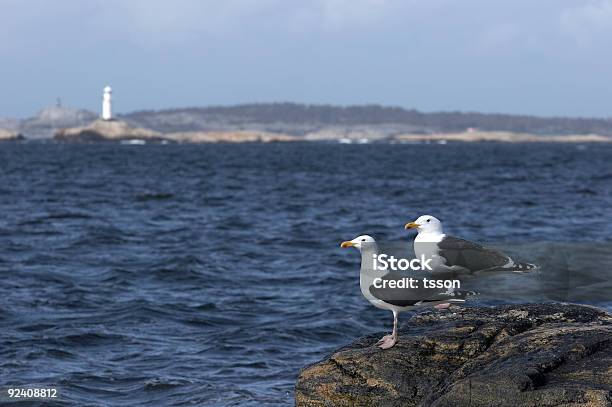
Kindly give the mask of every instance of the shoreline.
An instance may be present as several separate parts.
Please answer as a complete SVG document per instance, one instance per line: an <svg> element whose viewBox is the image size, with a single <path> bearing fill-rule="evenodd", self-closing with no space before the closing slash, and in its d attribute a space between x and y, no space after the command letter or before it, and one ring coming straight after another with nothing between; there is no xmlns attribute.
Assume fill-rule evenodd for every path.
<svg viewBox="0 0 612 407"><path fill-rule="evenodd" d="M498 131L482 131L475 129L451 133L409 133L385 134L374 129L370 131L356 131L350 128L340 129L323 129L303 134L294 134L253 129L170 132L160 132L147 128L134 126L122 120L102 120L98 119L86 126L58 129L51 138L36 138L10 131L0 129L0 141L50 142L84 144L107 143L130 144L203 144L225 143L229 144L252 143L325 143L350 144L438 144L461 143L563 143L567 144L604 143L612 143L612 137L598 134L540 134Z"/></svg>
<svg viewBox="0 0 612 407"><path fill-rule="evenodd" d="M289 142L327 142L343 144L398 143L436 143L441 144L461 142L540 143L612 143L612 137L593 134L553 135L539 135L528 133L519 133L496 131L486 131L470 130L458 133L412 134L407 133L392 135L383 135L371 132L360 132L332 131L323 135L319 132L315 134L309 133L302 135L256 130L216 131L200 131L174 132L164 133L141 127L134 127L121 120L96 120L87 126L58 130L52 139L68 143L97 142L117 142L127 144L140 144L149 142L162 143L196 144L219 143L266 143Z"/></svg>
<svg viewBox="0 0 612 407"><path fill-rule="evenodd" d="M505 405L577 405L585 401L594 406L605 406L612 388L612 376L607 374L612 358L612 314L602 308L569 303L529 303L523 304L465 308L453 306L447 311L418 314L400 328L398 345L387 350L381 350L375 345L381 333L361 337L302 369L299 373L295 388L295 403L297 407L312 407L329 404L363 406L433 405L444 406L459 405L483 406L498 405L500 400L505 400Z"/></svg>
<svg viewBox="0 0 612 407"><path fill-rule="evenodd" d="M0 139L0 143L7 144L13 143L26 144L70 144L93 145L99 144L106 145L110 144L119 145L198 145L221 144L229 145L246 144L305 144L361 145L432 145L487 144L560 144L591 145L612 144L612 140L595 140L588 138L575 138L561 139L562 136L557 139L514 140L512 141L492 139L482 140L461 140L441 138L406 140L358 140L349 142L342 140L305 140L297 137L291 140L221 140L191 141L184 140L180 141L165 139L144 139L134 138L112 139L84 140L31 139L22 137L7 139Z"/></svg>
<svg viewBox="0 0 612 407"><path fill-rule="evenodd" d="M441 133L428 135L410 134L399 135L395 137L398 141L425 141L436 142L440 141L453 142L464 142L468 143L479 142L529 143L539 142L550 143L612 143L612 137L593 134L555 135L539 135L528 133L498 132L484 132L477 131L473 132L449 133Z"/></svg>

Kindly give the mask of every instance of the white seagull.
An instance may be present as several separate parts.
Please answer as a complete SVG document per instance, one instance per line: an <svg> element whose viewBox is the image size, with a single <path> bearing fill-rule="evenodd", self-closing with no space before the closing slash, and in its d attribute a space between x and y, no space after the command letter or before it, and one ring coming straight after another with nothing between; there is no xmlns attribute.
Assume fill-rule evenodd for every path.
<svg viewBox="0 0 612 407"><path fill-rule="evenodd" d="M369 255L367 263L361 262L360 283L362 293L370 303L378 308L389 310L393 312L393 330L391 334L383 336L376 345L383 349L392 348L397 342L398 316L400 312L426 306L437 306L448 307L450 302L465 302L465 297L475 294L471 292L461 291L451 292L442 292L438 289L420 289L417 296L423 299L414 299L416 291L412 291L409 295L403 288L375 287L372 282L372 267L369 267ZM368 254L378 254L378 246L375 239L368 235L361 235L349 241L341 242L340 248L356 247L361 253L367 248ZM384 280L397 280L401 278L399 273L395 271L390 271L380 277Z"/></svg>
<svg viewBox="0 0 612 407"><path fill-rule="evenodd" d="M424 215L411 222L406 224L404 229L416 229L418 233L414 241L414 250L417 257L422 255L433 260L431 264L435 271L466 272L471 273L485 271L506 271L520 273L528 272L537 269L535 264L517 262L507 255L497 250L485 247L473 242L447 235L443 231L442 223L432 215Z"/></svg>

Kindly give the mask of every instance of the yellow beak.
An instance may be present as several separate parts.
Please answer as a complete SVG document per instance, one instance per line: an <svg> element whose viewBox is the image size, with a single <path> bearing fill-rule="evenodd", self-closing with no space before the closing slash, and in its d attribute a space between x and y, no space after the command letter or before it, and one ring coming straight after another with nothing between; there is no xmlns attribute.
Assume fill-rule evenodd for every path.
<svg viewBox="0 0 612 407"><path fill-rule="evenodd" d="M347 248L355 246L355 244L353 242L349 241L345 241L341 243L340 247L343 248Z"/></svg>
<svg viewBox="0 0 612 407"><path fill-rule="evenodd" d="M408 229L412 229L417 228L421 225L418 225L418 224L414 222L410 222L405 225L405 229L407 230Z"/></svg>

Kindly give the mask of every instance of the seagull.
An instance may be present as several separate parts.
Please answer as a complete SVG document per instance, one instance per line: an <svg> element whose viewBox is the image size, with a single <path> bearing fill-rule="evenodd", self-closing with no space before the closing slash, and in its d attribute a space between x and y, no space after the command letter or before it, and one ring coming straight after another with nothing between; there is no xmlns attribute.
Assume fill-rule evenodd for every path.
<svg viewBox="0 0 612 407"><path fill-rule="evenodd" d="M523 273L535 270L537 266L533 264L517 262L507 255L497 250L485 247L479 244L444 234L441 221L430 215L424 215L411 222L406 224L405 229L416 229L418 233L414 241L414 250L417 257L422 255L433 260L431 264L435 271L442 272L449 272L472 273L484 271L505 271Z"/></svg>
<svg viewBox="0 0 612 407"><path fill-rule="evenodd" d="M353 247L358 249L362 255L367 251L368 256L362 256L360 275L360 284L362 293L370 303L378 308L393 311L393 330L391 334L384 336L375 344L382 349L388 349L394 346L397 342L398 317L400 312L426 306L436 306L448 307L450 302L465 302L465 297L475 294L473 292L463 291L448 292L440 293L440 289L421 289L408 293L405 288L375 287L372 281L373 268L369 267L371 254L377 255L379 250L375 239L368 235L362 235L348 241L341 242L340 248L345 248ZM403 277L399 271L388 271L385 275L379 276L383 281L398 280ZM416 294L422 294L422 299L413 299ZM364 262L365 257L368 261Z"/></svg>

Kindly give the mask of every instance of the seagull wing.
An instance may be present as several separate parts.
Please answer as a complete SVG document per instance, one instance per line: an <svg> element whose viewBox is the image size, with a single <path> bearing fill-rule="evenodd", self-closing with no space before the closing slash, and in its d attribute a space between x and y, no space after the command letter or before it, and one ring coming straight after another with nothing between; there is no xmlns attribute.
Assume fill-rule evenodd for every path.
<svg viewBox="0 0 612 407"><path fill-rule="evenodd" d="M464 302L468 297L478 295L473 291L460 291L442 292L438 289L410 289L413 290L418 290L418 294L414 291L408 296L405 289L399 288L387 288L389 287L378 288L371 285L368 289L372 295L385 303L399 307L417 307L421 306L452 302ZM400 274L393 272L384 276L382 280L389 280L401 278ZM406 297L421 297L418 299Z"/></svg>
<svg viewBox="0 0 612 407"><path fill-rule="evenodd" d="M382 287L375 287L373 284L369 286L369 292L376 298L386 303L400 307L404 307L418 305L423 302L439 301L437 297L440 292L440 289L425 288L421 287L423 282L419 281L419 288L391 288L384 284ZM393 280L397 281L410 276L406 274L398 271L391 271L382 277L383 282L387 282Z"/></svg>
<svg viewBox="0 0 612 407"><path fill-rule="evenodd" d="M446 266L451 267L455 266L464 268L473 272L492 269L502 269L514 264L514 261L508 256L497 250L485 247L476 243L450 236L446 236L438 243L439 255L446 260Z"/></svg>

